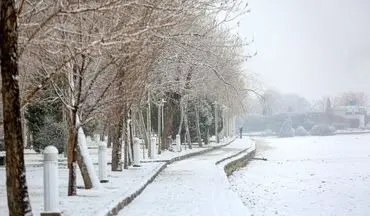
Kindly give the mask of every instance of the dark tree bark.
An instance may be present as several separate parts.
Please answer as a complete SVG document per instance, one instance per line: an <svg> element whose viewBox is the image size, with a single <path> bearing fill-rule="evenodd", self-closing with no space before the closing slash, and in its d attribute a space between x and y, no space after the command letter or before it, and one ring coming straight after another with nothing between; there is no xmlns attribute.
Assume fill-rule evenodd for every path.
<svg viewBox="0 0 370 216"><path fill-rule="evenodd" d="M132 113L130 109L130 111L129 114L130 112L129 119L130 119L129 124L129 129L130 145L131 155L130 162L130 166L133 163L134 151L133 147L134 143L133 125L132 118Z"/></svg>
<svg viewBox="0 0 370 216"><path fill-rule="evenodd" d="M123 120L121 115L118 116L121 116L117 119L115 124L111 126L112 136L112 167L111 165L112 171L122 171L122 146L121 133L123 124Z"/></svg>
<svg viewBox="0 0 370 216"><path fill-rule="evenodd" d="M186 134L186 136L185 134L188 145L189 149L192 149L191 137L190 134L189 127L188 114L187 105L186 103L184 110L184 122Z"/></svg>
<svg viewBox="0 0 370 216"><path fill-rule="evenodd" d="M108 124L109 123L105 122L101 133L100 136L100 141L105 141L105 137L108 125Z"/></svg>
<svg viewBox="0 0 370 216"><path fill-rule="evenodd" d="M164 127L162 135L162 141L161 150L163 150L168 149L169 145L169 141L168 137L172 137L173 131L173 103L170 101L168 101L164 106L164 118L165 124L164 122Z"/></svg>
<svg viewBox="0 0 370 216"><path fill-rule="evenodd" d="M164 105L164 111L163 116L164 118L163 127L161 148L162 150L169 149L170 145L171 144L169 139L167 138L169 137L173 138L173 135L176 135L177 131L173 128L173 121L174 111L176 107L180 102L181 97L179 94L175 93L171 92L173 93L167 93L167 97L166 98L167 102Z"/></svg>
<svg viewBox="0 0 370 216"><path fill-rule="evenodd" d="M0 46L1 68L2 84L3 114L4 136L6 155L6 180L9 215L13 216L24 215L32 215L32 211L28 191L26 180L26 173L24 161L24 145L22 135L21 109L20 98L20 93L18 81L18 77L19 73L18 68L18 57L17 48L18 44L17 13L14 0L0 0Z"/></svg>
<svg viewBox="0 0 370 216"><path fill-rule="evenodd" d="M109 124L108 129L108 136L107 143L107 147L110 148L112 147L112 143L113 133L114 129L112 125Z"/></svg>
<svg viewBox="0 0 370 216"><path fill-rule="evenodd" d="M124 140L124 169L128 169L128 167L130 164L129 156L130 152L129 153L130 149L129 145L130 145L128 130L128 114L126 109L124 110L123 119L122 136L122 140Z"/></svg>
<svg viewBox="0 0 370 216"><path fill-rule="evenodd" d="M145 149L148 149L149 147L150 137L148 137L148 132L146 130L144 118L142 110L141 112L140 110L138 114L139 116L139 125L141 129L142 135L144 139L145 145Z"/></svg>
<svg viewBox="0 0 370 216"><path fill-rule="evenodd" d="M194 105L195 110L196 120L196 130L197 140L199 147L203 147L201 138L200 123L199 109L197 104Z"/></svg>
<svg viewBox="0 0 370 216"><path fill-rule="evenodd" d="M68 164L69 172L68 191L68 196L73 196L77 195L76 175L76 171L77 165L76 161L77 159L76 147L75 147L77 143L77 131L75 127L69 127L68 147L69 152L68 153ZM73 119L69 119L69 123L72 123L76 121L76 118L71 118Z"/></svg>

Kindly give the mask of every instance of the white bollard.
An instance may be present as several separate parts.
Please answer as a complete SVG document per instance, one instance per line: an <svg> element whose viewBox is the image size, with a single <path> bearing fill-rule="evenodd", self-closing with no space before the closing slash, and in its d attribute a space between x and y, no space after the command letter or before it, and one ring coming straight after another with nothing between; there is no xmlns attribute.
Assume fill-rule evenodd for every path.
<svg viewBox="0 0 370 216"><path fill-rule="evenodd" d="M176 143L177 151L180 152L181 152L181 138L179 134L177 134L176 137Z"/></svg>
<svg viewBox="0 0 370 216"><path fill-rule="evenodd" d="M59 187L58 183L59 179L58 170L58 151L56 147L50 145L45 148L43 153L44 157L44 211L47 212L53 212L57 213L59 210Z"/></svg>
<svg viewBox="0 0 370 216"><path fill-rule="evenodd" d="M140 139L135 137L134 139L133 148L133 155L134 153L133 158L134 156L133 161L133 166L136 167L140 167L140 162L141 158L140 151Z"/></svg>
<svg viewBox="0 0 370 216"><path fill-rule="evenodd" d="M107 153L106 149L107 149L106 145L102 144L100 144L98 150L98 155L99 173L99 179L101 183L106 183L108 182L107 171Z"/></svg>
<svg viewBox="0 0 370 216"><path fill-rule="evenodd" d="M152 136L151 139L151 147L150 145L151 149L151 159L155 159L156 157L157 152L156 149L157 140L155 136Z"/></svg>

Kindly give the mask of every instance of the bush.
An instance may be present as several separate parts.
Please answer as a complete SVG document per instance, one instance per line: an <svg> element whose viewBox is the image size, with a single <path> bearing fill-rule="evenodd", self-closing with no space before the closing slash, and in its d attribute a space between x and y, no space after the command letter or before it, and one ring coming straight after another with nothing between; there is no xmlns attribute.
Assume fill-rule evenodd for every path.
<svg viewBox="0 0 370 216"><path fill-rule="evenodd" d="M315 122L309 119L307 119L303 122L303 126L304 128L307 132L310 131L313 127L314 125L315 127Z"/></svg>
<svg viewBox="0 0 370 216"><path fill-rule="evenodd" d="M272 136L276 134L270 129L268 129L264 131L263 134L265 136Z"/></svg>
<svg viewBox="0 0 370 216"><path fill-rule="evenodd" d="M326 136L331 135L335 132L335 128L332 126L321 124L320 125L316 125L311 129L310 133L311 135L320 136Z"/></svg>
<svg viewBox="0 0 370 216"><path fill-rule="evenodd" d="M85 124L83 128L84 130L84 132L86 136L90 136L92 139L93 140L95 139L94 134L98 128L98 121L94 120L90 121L86 124Z"/></svg>
<svg viewBox="0 0 370 216"><path fill-rule="evenodd" d="M53 122L47 121L45 124L36 135L33 143L33 147L36 152L42 152L45 147L49 145L53 145L57 148L59 153L63 153L64 151L64 146L67 141L67 128L65 124L61 122Z"/></svg>
<svg viewBox="0 0 370 216"><path fill-rule="evenodd" d="M302 126L298 126L300 127L296 128L295 133L296 136L305 136L309 135L308 131Z"/></svg>
<svg viewBox="0 0 370 216"><path fill-rule="evenodd" d="M295 132L293 128L292 127L292 122L290 120L286 120L282 125L280 129L279 136L280 137L293 137L295 134Z"/></svg>

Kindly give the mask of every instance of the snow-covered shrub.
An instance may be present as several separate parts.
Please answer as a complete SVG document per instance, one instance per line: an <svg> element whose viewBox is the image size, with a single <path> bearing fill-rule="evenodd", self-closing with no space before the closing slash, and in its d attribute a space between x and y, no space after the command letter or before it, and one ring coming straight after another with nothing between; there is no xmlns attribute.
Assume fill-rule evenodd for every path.
<svg viewBox="0 0 370 216"><path fill-rule="evenodd" d="M51 145L55 146L60 154L64 151L64 146L67 141L67 128L65 124L61 122L47 122L40 130L35 137L33 144L33 147L36 152L42 152L42 151L46 146Z"/></svg>
<svg viewBox="0 0 370 216"><path fill-rule="evenodd" d="M309 135L308 131L302 126L298 126L300 127L296 128L295 133L296 136L305 136Z"/></svg>
<svg viewBox="0 0 370 216"><path fill-rule="evenodd" d="M315 122L309 119L305 119L302 126L308 131L310 131L313 127L314 125L315 127Z"/></svg>
<svg viewBox="0 0 370 216"><path fill-rule="evenodd" d="M271 136L275 135L273 131L270 129L268 129L264 131L263 134L265 136Z"/></svg>
<svg viewBox="0 0 370 216"><path fill-rule="evenodd" d="M280 137L293 137L295 135L295 131L292 126L292 122L290 120L286 120L282 125L280 129L279 136Z"/></svg>
<svg viewBox="0 0 370 216"><path fill-rule="evenodd" d="M319 124L321 125L316 125L311 129L310 134L311 135L320 136L324 136L331 135L335 132L335 128L332 126L327 125L323 124Z"/></svg>
<svg viewBox="0 0 370 216"><path fill-rule="evenodd" d="M336 129L335 127L331 125L330 127L329 125L329 129L331 133L335 133Z"/></svg>
<svg viewBox="0 0 370 216"><path fill-rule="evenodd" d="M94 134L98 128L98 122L97 120L94 120L90 121L85 124L84 125L83 129L84 129L85 136L87 136L91 138L91 140L95 140L95 134Z"/></svg>

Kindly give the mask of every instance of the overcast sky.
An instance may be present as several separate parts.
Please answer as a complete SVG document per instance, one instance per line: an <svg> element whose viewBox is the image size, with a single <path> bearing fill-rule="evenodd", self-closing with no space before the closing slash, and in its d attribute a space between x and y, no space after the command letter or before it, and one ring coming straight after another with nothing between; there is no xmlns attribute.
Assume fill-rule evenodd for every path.
<svg viewBox="0 0 370 216"><path fill-rule="evenodd" d="M241 19L239 32L244 37L251 38L255 36L255 43L250 49L258 51L258 55L248 62L247 69L256 74L266 87L273 87L284 93L297 93L311 100L327 95L332 95L345 91L362 91L370 94L370 0L249 0L250 14Z"/></svg>

